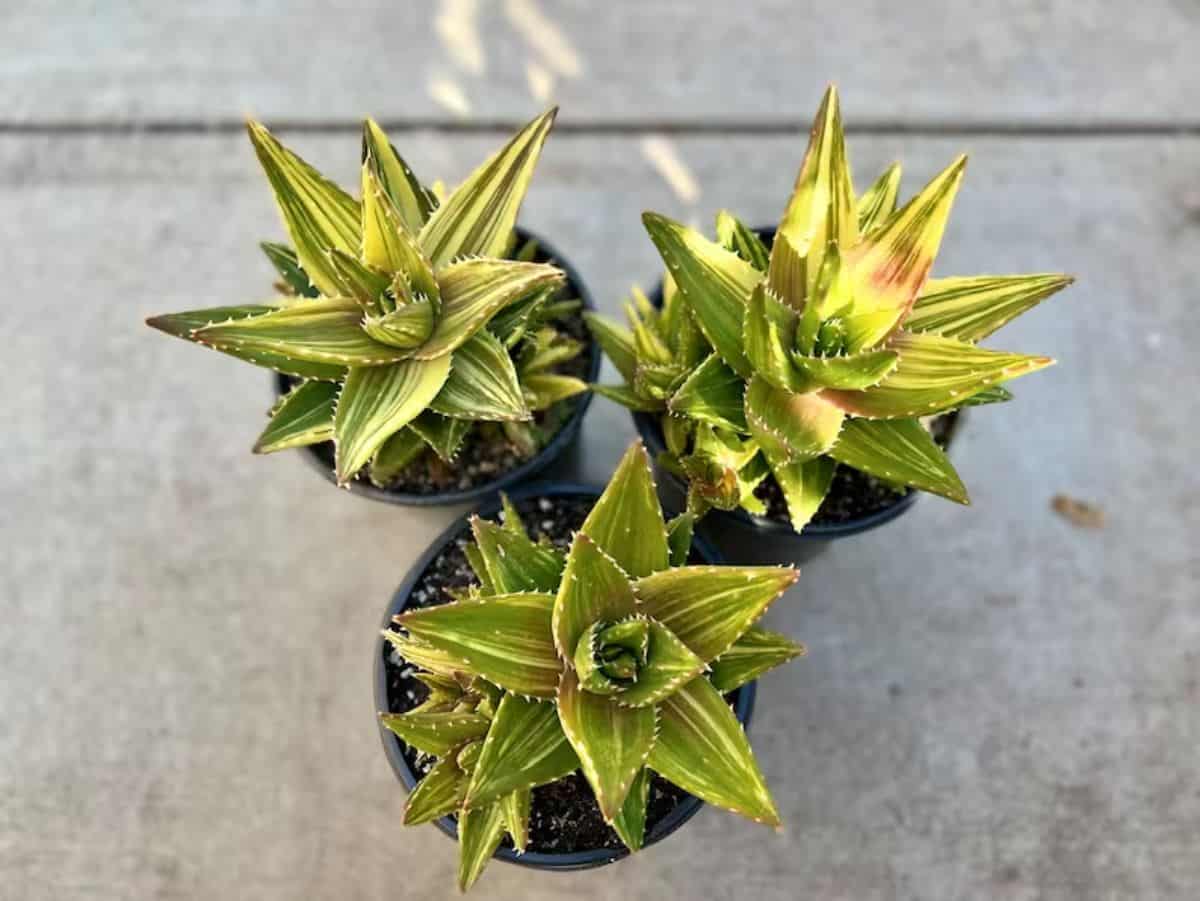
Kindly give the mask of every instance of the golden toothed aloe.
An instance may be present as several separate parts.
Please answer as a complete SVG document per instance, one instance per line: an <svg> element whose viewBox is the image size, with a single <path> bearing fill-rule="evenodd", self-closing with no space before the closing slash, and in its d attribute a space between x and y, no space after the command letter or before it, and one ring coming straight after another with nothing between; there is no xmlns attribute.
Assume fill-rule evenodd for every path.
<svg viewBox="0 0 1200 901"><path fill-rule="evenodd" d="M829 488L838 462L898 486L913 486L966 504L967 492L949 461L920 422L921 417L1010 398L1002 383L1052 364L1050 358L984 349L975 343L1072 281L1062 274L927 279L966 163L961 156L898 210L899 166L891 166L861 197L854 196L835 89L830 88L820 106L796 184L770 246L726 211L717 216L718 243L657 213L644 214L644 223L667 267L668 277L712 352L697 363L690 337L683 351L672 331L681 317L668 299L657 319L638 310L633 330L593 321L593 332L626 379L625 387L595 389L635 410L660 411L668 447L663 463L689 480L691 506L699 513L711 506L765 512L753 489L770 473L778 483L797 531L816 513Z"/></svg>
<svg viewBox="0 0 1200 901"><path fill-rule="evenodd" d="M355 199L286 148L259 123L248 123L250 137L273 191L294 248L269 243L263 248L282 276L284 295L264 304L217 308L153 317L150 326L296 378L299 385L273 408L271 421L254 449L263 452L334 440L337 481L344 484L370 461L372 478L384 483L428 447L445 459L451 459L474 421L505 422L514 438L531 439L531 432L513 424L530 422L533 413L586 388L581 381L547 371L580 351L579 343L553 332L547 321L572 309L551 299L566 279L557 267L528 261L529 252L505 259L515 248L514 223L554 117L553 110L532 121L439 204L435 194L422 186L373 120L364 124L360 199Z"/></svg>
<svg viewBox="0 0 1200 901"><path fill-rule="evenodd" d="M760 822L777 825L780 818L739 722L722 696L804 651L798 644L753 624L797 578L794 568L686 565L691 543L691 513L665 524L643 447L633 444L566 552L530 539L510 504L502 525L474 517L468 557L480 583L449 604L406 612L395 618L402 632L384 632L403 657L446 688L433 703L404 714L382 714L383 723L408 743L440 758L407 802L406 822L421 822L458 810L462 853L459 885L470 885L507 832L524 849L531 788L555 781L580 768L604 817L632 851L643 845L651 770L703 800ZM462 703L453 685L495 688Z"/></svg>

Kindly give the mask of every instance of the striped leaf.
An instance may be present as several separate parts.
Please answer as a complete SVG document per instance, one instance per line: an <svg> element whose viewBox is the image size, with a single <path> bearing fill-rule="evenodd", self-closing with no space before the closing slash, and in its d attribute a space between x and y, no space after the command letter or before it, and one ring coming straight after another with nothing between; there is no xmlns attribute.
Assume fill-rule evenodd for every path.
<svg viewBox="0 0 1200 901"><path fill-rule="evenodd" d="M793 309L798 311L803 309L808 295L808 264L801 252L787 235L779 232L773 244L767 278L767 282L773 294Z"/></svg>
<svg viewBox="0 0 1200 901"><path fill-rule="evenodd" d="M629 790L620 812L613 820L611 824L625 845L632 851L640 850L644 843L647 807L652 773L648 768L643 767L639 772Z"/></svg>
<svg viewBox="0 0 1200 901"><path fill-rule="evenodd" d="M911 314L905 322L905 329L914 332L929 332L972 343L979 341L1050 296L1074 282L1072 277L1059 274L1036 274L1031 275L960 277L930 280L916 301Z"/></svg>
<svg viewBox="0 0 1200 901"><path fill-rule="evenodd" d="M689 228L660 215L650 212L643 214L643 223L707 340L732 369L748 378L752 370L742 348L743 314L751 293L763 275L741 258Z"/></svg>
<svg viewBox="0 0 1200 901"><path fill-rule="evenodd" d="M716 230L718 241L728 250L735 253L760 272L766 272L769 264L769 251L756 232L726 210L720 210L716 217Z"/></svg>
<svg viewBox="0 0 1200 901"><path fill-rule="evenodd" d="M686 564L690 554L696 517L693 513L683 512L676 516L667 525L670 554L670 566L675 567L680 567Z"/></svg>
<svg viewBox="0 0 1200 901"><path fill-rule="evenodd" d="M421 437L407 427L399 431L390 437L379 449L371 459L369 467L369 477L373 484L382 487L386 486L396 478L424 451L426 446Z"/></svg>
<svg viewBox="0 0 1200 901"><path fill-rule="evenodd" d="M391 283L391 279L385 274L363 263L355 256L333 247L329 252L330 263L342 288L340 294L351 297L357 301L366 315L379 316L392 306L390 301L385 297L385 292Z"/></svg>
<svg viewBox="0 0 1200 901"><path fill-rule="evenodd" d="M438 761L417 785L409 796L405 805L402 820L405 825L421 825L457 811L460 807L465 794L468 777L459 767L453 757L444 757Z"/></svg>
<svg viewBox="0 0 1200 901"><path fill-rule="evenodd" d="M940 245L947 220L965 168L965 157L960 156L906 205L844 256L850 272L855 313L893 313L892 318L884 317L873 332L862 337L860 347L872 347L892 331L906 317L927 277Z"/></svg>
<svg viewBox="0 0 1200 901"><path fill-rule="evenodd" d="M666 627L657 621L647 618L647 637L646 662L638 669L636 681L630 685L623 686L613 698L618 705L628 707L646 707L656 704L703 671L706 663Z"/></svg>
<svg viewBox="0 0 1200 901"><path fill-rule="evenodd" d="M463 661L463 670L482 677L508 691L532 697L550 698L555 696L562 665L555 649L551 628L554 597L548 594L525 593L492 596L482 603L450 604L408 612L396 619L414 637Z"/></svg>
<svg viewBox="0 0 1200 901"><path fill-rule="evenodd" d="M886 169L876 181L858 198L856 209L860 234L866 235L885 222L895 212L901 177L901 167L897 162Z"/></svg>
<svg viewBox="0 0 1200 901"><path fill-rule="evenodd" d="M475 421L480 420L496 421L531 420L532 415L526 403L513 361L499 339L486 330L480 330L453 353L451 371L443 387L431 403L431 408L444 416Z"/></svg>
<svg viewBox="0 0 1200 901"><path fill-rule="evenodd" d="M479 167L431 214L420 231L420 242L437 270L464 255L495 257L503 256L513 231L521 203L527 191L544 142L552 126L557 110L552 109L529 123L502 148Z"/></svg>
<svg viewBox="0 0 1200 901"><path fill-rule="evenodd" d="M437 712L411 712L402 714L388 713L379 715L382 724L409 745L428 754L442 757L466 743L481 738L487 733L490 722L486 717L473 713Z"/></svg>
<svg viewBox="0 0 1200 901"><path fill-rule="evenodd" d="M790 350L794 340L795 316L785 305L770 295L765 285L760 283L753 292L746 308L743 341L746 356L758 377L781 389L792 390L803 387L802 380L798 379L791 361Z"/></svg>
<svg viewBox="0 0 1200 901"><path fill-rule="evenodd" d="M926 415L959 406L971 396L981 390L1054 364L1050 358L983 349L961 341L929 333L902 333L890 342L889 348L901 354L898 365L878 386L860 391L825 390L821 396L847 412L860 417L883 419L900 419Z"/></svg>
<svg viewBox="0 0 1200 901"><path fill-rule="evenodd" d="M453 419L436 413L428 409L410 422L408 428L426 445L436 453L439 458L447 462L452 462L472 424L470 420Z"/></svg>
<svg viewBox="0 0 1200 901"><path fill-rule="evenodd" d="M743 408L745 382L739 375L726 365L718 354L712 353L688 377L673 394L668 404L669 409L673 413L702 421L718 427L743 432L747 429Z"/></svg>
<svg viewBox="0 0 1200 901"><path fill-rule="evenodd" d="M636 776L641 770L655 740L656 712L654 706L622 707L609 698L582 690L575 672L569 669L563 673L557 698L559 716L563 730L579 758L584 775L592 789L606 822L611 822L619 813Z"/></svg>
<svg viewBox="0 0 1200 901"><path fill-rule="evenodd" d="M709 679L716 690L723 693L730 692L756 679L766 672L780 665L805 654L807 649L786 636L757 626L752 626L723 654L712 663Z"/></svg>
<svg viewBox="0 0 1200 901"><path fill-rule="evenodd" d="M640 611L667 627L672 633L706 663L720 656L763 614L769 605L795 583L799 575L793 568L767 567L686 566L653 574L633 583Z"/></svg>
<svg viewBox="0 0 1200 901"><path fill-rule="evenodd" d="M784 496L791 524L795 531L800 532L818 511L831 486L836 467L831 460L823 455L809 460L786 461L769 452L765 454L771 472Z"/></svg>
<svg viewBox="0 0 1200 901"><path fill-rule="evenodd" d="M272 242L261 242L260 247L292 293L301 297L316 298L319 293L299 264L295 251L286 245Z"/></svg>
<svg viewBox="0 0 1200 901"><path fill-rule="evenodd" d="M407 662L429 672L450 677L455 677L463 673L466 667L458 657L402 633L385 628L381 633L400 656Z"/></svg>
<svg viewBox="0 0 1200 901"><path fill-rule="evenodd" d="M581 638L594 623L620 621L636 612L636 600L627 575L587 532L583 531L575 533L561 578L553 608L552 628L555 645L563 659L572 659Z"/></svg>
<svg viewBox="0 0 1200 901"><path fill-rule="evenodd" d="M980 406L1011 401L1014 395L1001 385L996 385L974 394L963 403L961 407Z"/></svg>
<svg viewBox="0 0 1200 901"><path fill-rule="evenodd" d="M575 377L550 373L539 373L522 377L521 387L529 409L535 411L547 410L555 404L585 392L590 388L587 383Z"/></svg>
<svg viewBox="0 0 1200 901"><path fill-rule="evenodd" d="M917 419L870 420L850 419L843 430L836 445L830 451L830 456L842 463L892 483L910 485L967 505L969 500L965 487L946 455Z"/></svg>
<svg viewBox="0 0 1200 901"><path fill-rule="evenodd" d="M744 404L747 423L751 433L763 448L782 461L807 460L825 453L835 443L845 417L842 409L825 399L825 393L795 393L774 387L756 375L748 385Z"/></svg>
<svg viewBox="0 0 1200 901"><path fill-rule="evenodd" d="M505 694L499 703L467 790L467 805L479 806L504 797L511 792L553 782L576 770L580 763L562 728L554 703L523 698L512 694Z"/></svg>
<svg viewBox="0 0 1200 901"><path fill-rule="evenodd" d="M428 196L408 165L396 151L379 125L371 118L364 120L363 132L362 155L365 161L369 161L380 185L400 216L401 221L408 232L416 236L431 212L431 204Z"/></svg>
<svg viewBox="0 0 1200 901"><path fill-rule="evenodd" d="M561 284L566 278L562 271L550 265L493 259L466 259L452 264L439 271L438 280L441 296L441 312L429 340L413 355L419 359L428 359L450 353L475 335L500 310L547 286Z"/></svg>
<svg viewBox="0 0 1200 901"><path fill-rule="evenodd" d="M334 423L336 459L336 476L339 484L347 483L389 438L423 412L441 389L449 373L450 361L448 357L427 361L405 360L391 365L351 369L345 381L337 403Z"/></svg>
<svg viewBox="0 0 1200 901"><path fill-rule="evenodd" d="M338 386L327 382L309 381L291 391L273 412L270 423L257 440L253 449L254 453L264 454L290 448L314 444L332 439L334 409Z"/></svg>
<svg viewBox="0 0 1200 901"><path fill-rule="evenodd" d="M474 515L471 519L472 532L492 589L492 593L507 594L524 591L556 592L562 579L565 560L558 550L532 542L527 536Z"/></svg>
<svg viewBox="0 0 1200 901"><path fill-rule="evenodd" d="M838 97L832 84L827 90L816 115L807 150L778 230L797 249L806 248L807 289L811 290L824 257L827 245L831 243L845 251L856 242L858 232L853 189L846 153ZM781 293L784 298L794 304L794 299ZM777 237L775 248L781 245Z"/></svg>
<svg viewBox="0 0 1200 901"><path fill-rule="evenodd" d="M660 400L643 397L627 385L612 385L592 384L590 387L593 392L617 403L626 408L636 412L660 412L664 407L664 403Z"/></svg>
<svg viewBox="0 0 1200 901"><path fill-rule="evenodd" d="M898 365L899 355L895 350L876 350L831 357L822 357L793 354L791 360L795 370L810 384L823 387L858 390L876 385Z"/></svg>
<svg viewBox="0 0 1200 901"><path fill-rule="evenodd" d="M531 811L532 799L531 789L521 789L511 793L503 798L500 803L504 814L506 830L512 838L514 847L518 854L524 853L527 849L529 838L529 823Z"/></svg>
<svg viewBox="0 0 1200 901"><path fill-rule="evenodd" d="M261 123L249 121L247 127L251 142L270 183L301 267L321 293L329 297L338 297L340 284L329 260L328 249L338 248L348 253L358 254L361 232L359 203L276 140Z"/></svg>
<svg viewBox="0 0 1200 901"><path fill-rule="evenodd" d="M406 352L373 340L360 327L362 312L357 303L348 299L306 301L252 317L217 323L195 330L192 339L230 353L234 349L247 356L260 352L306 361L346 366L377 366L399 360Z"/></svg>
<svg viewBox="0 0 1200 901"><path fill-rule="evenodd" d="M765 824L777 826L781 823L777 810L740 724L727 703L705 677L694 679L659 706L659 735L647 761L648 766L676 785L705 801Z"/></svg>
<svg viewBox="0 0 1200 901"><path fill-rule="evenodd" d="M439 291L432 264L421 248L416 237L405 228L400 214L381 185L378 174L373 170L371 160L366 160L362 169L363 212L362 260L368 265L387 273L403 273L413 293L429 298L435 309L439 307Z"/></svg>
<svg viewBox="0 0 1200 901"><path fill-rule="evenodd" d="M667 568L669 564L669 552L665 524L653 480L648 456L640 441L635 441L624 454L606 488L591 510L581 530L615 561L628 576L636 578Z"/></svg>
<svg viewBox="0 0 1200 901"><path fill-rule="evenodd" d="M295 359L280 353L265 350L259 347L247 348L234 344L218 347L198 339L194 333L208 326L253 318L277 311L280 307L265 305L243 305L211 308L157 316L146 319L147 325L174 336L205 345L239 359L286 374L308 379L327 381L341 381L347 369L341 365Z"/></svg>
<svg viewBox="0 0 1200 901"><path fill-rule="evenodd" d="M506 820L502 804L498 803L463 811L458 823L460 854L458 877L459 892L465 892L475 883L499 846L506 831Z"/></svg>
<svg viewBox="0 0 1200 901"><path fill-rule="evenodd" d="M421 346L432 334L435 322L435 307L426 297L418 297L411 302L400 306L381 316L367 315L362 322L362 329L375 340L390 346L408 351Z"/></svg>

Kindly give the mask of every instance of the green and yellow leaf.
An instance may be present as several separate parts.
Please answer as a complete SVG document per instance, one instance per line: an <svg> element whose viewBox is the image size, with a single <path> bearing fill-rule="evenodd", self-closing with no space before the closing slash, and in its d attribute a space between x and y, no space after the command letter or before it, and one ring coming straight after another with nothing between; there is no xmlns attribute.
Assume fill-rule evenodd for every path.
<svg viewBox="0 0 1200 901"><path fill-rule="evenodd" d="M774 454L766 451L765 455L771 471L784 496L791 525L795 531L800 532L818 511L831 486L836 467L832 461L824 456L806 460L785 461L780 459Z"/></svg>
<svg viewBox="0 0 1200 901"><path fill-rule="evenodd" d="M337 394L337 386L327 382L309 381L292 390L273 411L270 423L255 443L253 452L263 454L270 453L289 448L314 444L329 440L333 437L334 406Z"/></svg>
<svg viewBox="0 0 1200 901"><path fill-rule="evenodd" d="M524 591L553 592L557 590L562 579L565 562L562 554L554 548L535 543L522 534L474 515L471 519L471 528L494 594L507 594Z"/></svg>
<svg viewBox="0 0 1200 901"><path fill-rule="evenodd" d="M667 568L669 561L669 549L664 519L653 480L648 456L640 441L635 441L624 454L607 486L587 517L581 531L593 540L630 577L637 578Z"/></svg>
<svg viewBox="0 0 1200 901"><path fill-rule="evenodd" d="M904 325L911 332L929 332L972 343L989 336L1001 327L1073 282L1073 277L1060 274L1035 274L1031 275L959 277L930 280L916 301L913 310Z"/></svg>
<svg viewBox="0 0 1200 901"><path fill-rule="evenodd" d="M969 499L965 487L946 455L917 419L870 420L853 418L848 421L830 455L833 459L889 482L916 487L962 504L969 504Z"/></svg>
<svg viewBox="0 0 1200 901"><path fill-rule="evenodd" d="M636 581L634 587L640 611L664 625L705 663L719 657L764 613L768 606L796 582L799 574L792 568L769 567L685 566L649 575Z"/></svg>
<svg viewBox="0 0 1200 901"><path fill-rule="evenodd" d="M503 421L527 421L533 417L526 403L513 361L499 339L486 330L481 330L454 352L451 371L442 389L430 404L431 408L444 416L468 420Z"/></svg>
<svg viewBox="0 0 1200 901"><path fill-rule="evenodd" d="M458 876L458 887L461 893L467 891L479 877L501 842L506 831L506 818L502 805L498 802L482 807L464 811L459 819L458 827L460 847L460 856Z"/></svg>
<svg viewBox="0 0 1200 901"><path fill-rule="evenodd" d="M520 207L528 188L544 142L553 124L557 109L551 109L528 124L502 148L474 171L429 217L420 232L420 242L438 271L463 255L502 257L510 240Z"/></svg>
<svg viewBox="0 0 1200 901"><path fill-rule="evenodd" d="M648 768L643 767L636 776L628 792L624 803L618 816L613 819L611 824L625 845L632 851L640 850L644 843L647 807L652 773Z"/></svg>
<svg viewBox="0 0 1200 901"><path fill-rule="evenodd" d="M348 482L388 439L424 411L443 386L450 371L449 357L429 361L405 360L390 365L352 369L344 382L335 413L334 430L337 481L340 485Z"/></svg>
<svg viewBox="0 0 1200 901"><path fill-rule="evenodd" d="M901 177L901 166L895 162L885 170L876 181L858 198L856 210L860 235L866 235L882 224L895 212Z"/></svg>
<svg viewBox="0 0 1200 901"><path fill-rule="evenodd" d="M396 151L379 125L373 119L367 118L363 127L363 158L371 162L379 183L399 214L403 224L409 233L417 235L430 213L432 208L427 194L408 165Z"/></svg>
<svg viewBox="0 0 1200 901"><path fill-rule="evenodd" d="M709 678L714 688L721 693L730 692L756 679L768 671L806 653L805 647L784 635L753 625L724 653L712 663Z"/></svg>
<svg viewBox="0 0 1200 901"><path fill-rule="evenodd" d="M899 419L927 415L958 406L981 390L1052 365L1051 358L984 349L964 342L930 333L915 334L903 332L889 343L889 348L901 354L895 369L877 386L860 391L825 390L822 394L829 402L856 416L877 419Z"/></svg>
<svg viewBox="0 0 1200 901"><path fill-rule="evenodd" d="M717 353L712 353L692 372L671 397L668 406L671 412L720 427L742 432L747 429L743 408L745 381L726 364Z"/></svg>
<svg viewBox="0 0 1200 901"><path fill-rule="evenodd" d="M481 738L487 733L490 722L486 717L473 713L437 712L410 712L401 714L391 713L380 714L380 719L383 725L412 747L431 755L442 757L466 743Z"/></svg>
<svg viewBox="0 0 1200 901"><path fill-rule="evenodd" d="M585 776L592 788L605 821L611 822L619 813L636 776L642 768L655 740L656 712L654 706L632 707L620 706L610 698L582 690L575 672L568 668L563 674L558 694L558 710L563 730L579 758Z"/></svg>
<svg viewBox="0 0 1200 901"><path fill-rule="evenodd" d="M247 129L257 156L268 178L300 264L314 285L327 297L339 295L339 281L329 262L328 250L334 247L355 255L359 249L361 230L359 203L274 138L260 122L248 121Z"/></svg>
<svg viewBox="0 0 1200 901"><path fill-rule="evenodd" d="M580 762L564 732L554 703L523 698L512 694L505 694L500 701L467 790L466 803L470 806L486 805L511 793L549 783L565 776L579 768Z"/></svg>
<svg viewBox="0 0 1200 901"><path fill-rule="evenodd" d="M666 699L659 707L659 733L646 764L671 782L705 801L767 825L778 826L781 820L741 725L724 699L705 677L698 677Z"/></svg>
<svg viewBox="0 0 1200 901"><path fill-rule="evenodd" d="M508 691L532 697L549 698L556 696L562 663L555 649L551 626L555 597L549 594L521 593L490 597L480 603L448 604L404 613L396 619L414 637L462 661L462 670L482 677Z"/></svg>
<svg viewBox="0 0 1200 901"><path fill-rule="evenodd" d="M455 812L460 808L467 787L467 776L458 766L453 756L447 756L439 760L417 785L409 796L405 805L402 820L405 825L420 825Z"/></svg>
<svg viewBox="0 0 1200 901"><path fill-rule="evenodd" d="M554 643L563 659L571 660L581 638L592 624L599 622L614 622L636 613L636 600L627 575L587 532L586 522L584 530L574 535L553 608L552 626Z"/></svg>
<svg viewBox="0 0 1200 901"><path fill-rule="evenodd" d="M644 213L643 223L659 251L676 285L685 298L707 340L731 368L744 377L749 377L752 369L742 350L743 314L751 293L763 275L738 256L693 230L656 213Z"/></svg>
<svg viewBox="0 0 1200 901"><path fill-rule="evenodd" d="M825 399L826 393L796 393L775 387L756 374L749 383L744 402L746 418L751 433L763 448L782 461L803 461L824 454L836 441L845 417L842 409Z"/></svg>

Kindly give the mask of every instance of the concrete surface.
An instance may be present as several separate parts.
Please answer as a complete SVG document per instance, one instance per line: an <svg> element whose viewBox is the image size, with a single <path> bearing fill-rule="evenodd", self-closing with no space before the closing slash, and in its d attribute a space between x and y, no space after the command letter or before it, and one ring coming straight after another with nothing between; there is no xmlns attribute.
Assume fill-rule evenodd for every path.
<svg viewBox="0 0 1200 901"><path fill-rule="evenodd" d="M975 414L954 455L976 503L967 510L927 497L894 526L844 543L811 565L769 622L809 643L810 657L764 680L751 737L787 825L779 835L710 809L667 843L605 871L551 876L494 864L474 892L491 898L1186 899L1200 895L1200 640L1195 348L1200 339L1200 136L1164 136L1198 72L1181 57L1196 11L1186 4L1142 4L1110 66L1092 67L1080 34L1036 27L1076 16L1065 3L970 19L962 47L1023 34L1029 72L1069 81L1075 59L1095 75L1095 97L1060 92L1041 105L1024 82L981 69L972 83L912 68L891 85L844 47L796 61L753 9L716 45L717 25L666 1L596 18L583 2L541 5L606 77L569 132L552 137L523 218L568 252L610 312L629 283L656 278L655 254L636 217L646 207L704 223L724 204L754 223L776 218L804 147L801 134L673 134L673 149L703 193L684 204L642 155L642 132L591 134L589 115L714 118L744 109L782 122L814 106L825 79L842 77L848 116L958 115L1019 126L953 138L928 128L878 128L849 147L861 183L895 157L905 161L909 192L963 148L973 156L937 272L1070 270L1080 284L998 334L992 345L1055 354L1061 365L1018 382L1016 403ZM277 49L310 36L315 13L258 6L259 35L231 16L217 35L171 20L188 54L210 53L171 82L152 77L179 64L165 43L131 56L105 51L104 38L127 27L162 32L168 13L90 8L97 46L65 63L42 53L90 31L70 12L52 34L40 15L19 4L5 13L1 122L0 188L8 389L0 413L0 587L0 899L452 898L456 848L431 828L400 828L401 795L378 746L369 687L373 634L388 595L422 547L459 511L394 509L338 493L295 458L249 455L270 395L267 374L145 329L145 314L259 297L271 278L254 242L282 233L245 139L222 132L139 133L104 126L123 117L237 116L245 96L225 87L231 72L276 116L349 118L374 101L400 117L410 93L382 85L378 59L358 74L342 41L312 35L342 55L337 91L310 96L308 89L334 67L314 57L284 66ZM500 137L417 128L395 138L421 175L461 177ZM626 414L597 398L568 473L602 481L633 432ZM311 160L348 181L358 155L354 134L288 134ZM1124 132L1024 133L1019 123L1045 115L1083 122L1110 115L1149 120ZM1104 530L1078 530L1049 510L1057 492L1101 504L1108 514ZM859 48L898 38L901 16L879 8L844 36ZM674 81L659 85L607 57L630 40ZM1176 95L1137 61L1151 32ZM497 80L503 115L534 106L514 83ZM384 16L385 4L362 2L345 17ZM692 26L709 44L708 56L689 54ZM938 5L919 3L913 21L933 22ZM745 88L760 77L778 106ZM563 93L592 95L586 75ZM820 35L850 15L832 11Z"/></svg>

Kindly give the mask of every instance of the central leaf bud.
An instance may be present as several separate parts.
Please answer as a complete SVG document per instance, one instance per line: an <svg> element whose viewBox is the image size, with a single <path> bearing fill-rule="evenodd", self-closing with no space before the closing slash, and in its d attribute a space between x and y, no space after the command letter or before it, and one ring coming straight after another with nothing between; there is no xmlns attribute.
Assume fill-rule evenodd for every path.
<svg viewBox="0 0 1200 901"><path fill-rule="evenodd" d="M579 639L572 659L581 685L588 692L606 695L615 695L637 683L641 671L648 661L650 638L650 624L644 619L631 619L617 622L598 622L589 627Z"/></svg>

